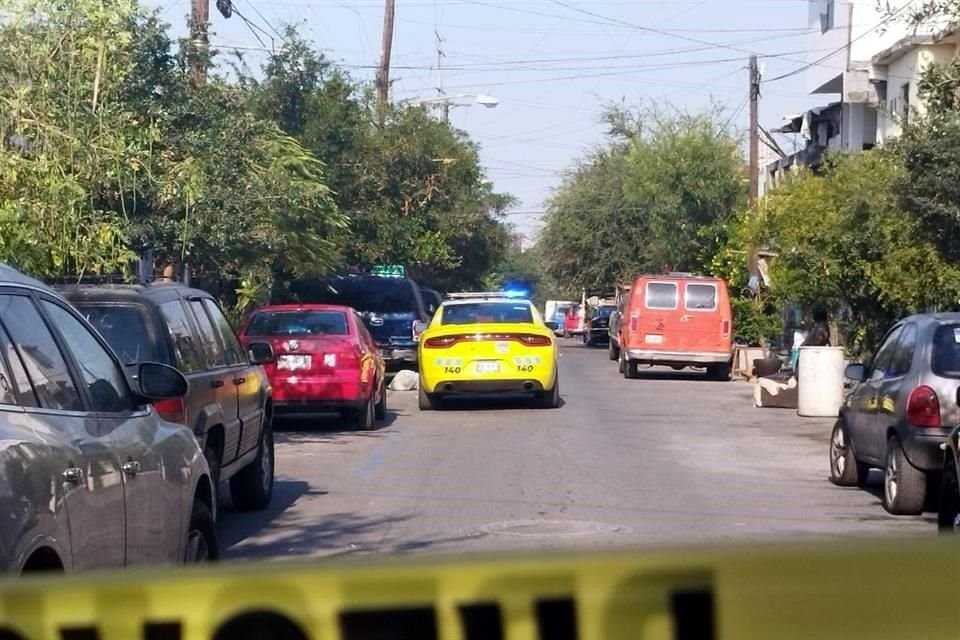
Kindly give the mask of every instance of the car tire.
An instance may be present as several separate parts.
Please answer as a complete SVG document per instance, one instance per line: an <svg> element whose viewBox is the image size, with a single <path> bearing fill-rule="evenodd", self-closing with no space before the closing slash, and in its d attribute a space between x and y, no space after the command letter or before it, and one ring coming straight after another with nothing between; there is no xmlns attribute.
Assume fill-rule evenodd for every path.
<svg viewBox="0 0 960 640"><path fill-rule="evenodd" d="M357 425L358 430L368 431L376 428L376 405L375 398L371 397L364 403L359 412L359 421Z"/></svg>
<svg viewBox="0 0 960 640"><path fill-rule="evenodd" d="M622 350L618 354L618 359L617 357L618 365L618 370L620 374L625 374L626 367L625 360L625 356Z"/></svg>
<svg viewBox="0 0 960 640"><path fill-rule="evenodd" d="M619 356L619 350L616 346L611 338L608 343L608 354L609 360L614 361L618 360Z"/></svg>
<svg viewBox="0 0 960 640"><path fill-rule="evenodd" d="M216 561L219 557L219 551L215 523L212 512L206 504L199 500L195 500L193 506L187 534L187 543L183 559L185 564L196 564Z"/></svg>
<svg viewBox="0 0 960 640"><path fill-rule="evenodd" d="M380 385L380 390L379 392L380 398L375 407L375 418L378 420L383 420L386 418L387 410L387 389L385 380L381 380Z"/></svg>
<svg viewBox="0 0 960 640"><path fill-rule="evenodd" d="M422 380L418 386L418 406L421 411L437 410L438 401L435 396L426 392L424 388Z"/></svg>
<svg viewBox="0 0 960 640"><path fill-rule="evenodd" d="M887 450L884 467L883 506L890 513L894 515L918 515L922 513L926 498L927 477L925 473L910 464L896 436L891 436L887 443Z"/></svg>
<svg viewBox="0 0 960 640"><path fill-rule="evenodd" d="M560 407L561 399L559 388L559 378L555 376L555 382L551 390L540 392L536 398L539 409L555 409Z"/></svg>
<svg viewBox="0 0 960 640"><path fill-rule="evenodd" d="M858 462L855 457L845 426L842 419L838 419L835 424L831 435L829 449L830 479L836 486L862 486L865 482L865 477L869 470L868 466Z"/></svg>
<svg viewBox="0 0 960 640"><path fill-rule="evenodd" d="M952 460L948 459L945 463L940 488L940 496L938 512L938 530L941 535L960 535L960 483L958 477L956 465Z"/></svg>
<svg viewBox="0 0 960 640"><path fill-rule="evenodd" d="M230 481L231 498L235 508L242 511L262 510L268 506L271 501L274 483L275 463L274 445L271 414L267 414L268 418L264 422L258 446L257 454L254 460L233 477Z"/></svg>

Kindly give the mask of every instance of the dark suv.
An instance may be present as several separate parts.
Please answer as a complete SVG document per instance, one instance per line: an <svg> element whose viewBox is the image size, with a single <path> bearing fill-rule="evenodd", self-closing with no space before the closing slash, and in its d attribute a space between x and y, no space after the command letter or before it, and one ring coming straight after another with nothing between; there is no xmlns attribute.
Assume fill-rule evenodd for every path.
<svg viewBox="0 0 960 640"><path fill-rule="evenodd" d="M301 281L291 286L291 291L301 302L344 305L353 308L359 313L372 336L389 371L417 365L417 343L413 324L418 321L429 322L430 317L419 286L409 278L366 275L344 275L317 281Z"/></svg>
<svg viewBox="0 0 960 640"><path fill-rule="evenodd" d="M147 360L176 366L189 380L189 392L183 397L153 404L164 419L189 426L197 437L207 459L215 484L229 479L232 500L235 507L242 510L263 509L269 504L273 490L274 460L272 425L272 391L263 369L247 355L216 301L209 293L176 283L158 283L149 285L61 286L62 293L104 337L128 367ZM272 360L272 349L266 348L258 354L263 361Z"/></svg>

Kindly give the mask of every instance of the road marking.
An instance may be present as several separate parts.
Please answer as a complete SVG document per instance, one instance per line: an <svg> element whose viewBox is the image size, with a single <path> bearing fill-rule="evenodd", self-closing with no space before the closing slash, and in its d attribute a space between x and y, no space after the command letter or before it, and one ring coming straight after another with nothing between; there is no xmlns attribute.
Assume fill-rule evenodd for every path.
<svg viewBox="0 0 960 640"><path fill-rule="evenodd" d="M363 464L354 471L353 476L356 479L365 479L374 474L387 455L399 442L401 431L394 431L388 435L385 442L376 450L371 455Z"/></svg>

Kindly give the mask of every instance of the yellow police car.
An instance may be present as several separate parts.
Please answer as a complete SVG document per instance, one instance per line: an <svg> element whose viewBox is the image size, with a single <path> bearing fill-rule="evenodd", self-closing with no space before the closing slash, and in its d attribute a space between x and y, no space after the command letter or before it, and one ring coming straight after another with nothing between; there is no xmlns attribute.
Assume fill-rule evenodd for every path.
<svg viewBox="0 0 960 640"><path fill-rule="evenodd" d="M490 394L519 393L532 394L538 407L557 408L560 404L557 364L557 349L554 335L529 299L508 293L465 293L452 295L445 300L419 336L418 357L420 370L419 393L420 410L436 409L444 397L462 394Z"/></svg>

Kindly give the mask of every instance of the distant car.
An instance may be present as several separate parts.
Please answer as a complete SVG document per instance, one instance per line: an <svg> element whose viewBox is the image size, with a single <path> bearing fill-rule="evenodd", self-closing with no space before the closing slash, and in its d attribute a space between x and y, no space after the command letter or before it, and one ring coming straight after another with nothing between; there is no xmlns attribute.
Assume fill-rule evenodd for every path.
<svg viewBox="0 0 960 640"><path fill-rule="evenodd" d="M566 309L563 321L563 333L565 337L570 337L581 334L583 330L580 314L580 306L575 304L570 306Z"/></svg>
<svg viewBox="0 0 960 640"><path fill-rule="evenodd" d="M711 380L730 381L732 366L732 313L726 283L723 279L675 273L664 275L641 275L636 278L627 295L618 325L619 334L618 347L620 372L627 378L637 378L639 365L664 365L679 369L686 367L703 367Z"/></svg>
<svg viewBox="0 0 960 640"><path fill-rule="evenodd" d="M241 330L241 340L246 344L264 341L270 342L276 354L275 362L265 365L273 390L275 412L279 415L311 414L337 411L351 428L374 429L376 420L385 418L387 400L384 362L372 337L358 314L352 308L335 305L305 304L301 305L271 305L256 310L248 319Z"/></svg>
<svg viewBox="0 0 960 640"><path fill-rule="evenodd" d="M956 456L945 455L940 445L950 441L951 428L960 422L960 409L957 405L957 390L960 385L960 313L913 315L898 322L886 333L870 365L850 364L845 373L854 385L846 396L831 436L829 451L831 481L841 486L864 485L870 467L882 468L884 476L883 506L892 514L908 515L921 513L929 497L936 495L941 485L941 472L946 471L948 485L955 480Z"/></svg>
<svg viewBox="0 0 960 640"><path fill-rule="evenodd" d="M611 313L617 308L612 305L602 305L597 307L592 308L586 322L586 326L583 335L583 341L586 346L592 346L596 344L603 344L609 342L609 321Z"/></svg>
<svg viewBox="0 0 960 640"><path fill-rule="evenodd" d="M558 337L564 335L564 328L565 318L570 307L576 304L572 301L546 300L543 318L545 322L556 323L555 335Z"/></svg>
<svg viewBox="0 0 960 640"><path fill-rule="evenodd" d="M174 367L143 360L130 375L107 344L59 294L38 282L0 264L0 492L0 572L73 571L138 565L195 562L216 559L218 551L214 517L214 486L202 452L189 428L164 421L152 404L178 398L187 391L187 381Z"/></svg>
<svg viewBox="0 0 960 640"><path fill-rule="evenodd" d="M421 288L421 294L428 313L431 317L442 303L443 299L439 292L435 290L427 288Z"/></svg>
<svg viewBox="0 0 960 640"><path fill-rule="evenodd" d="M420 287L410 278L362 274L348 274L317 281L304 281L294 284L290 289L303 303L330 304L351 307L360 314L389 370L417 367L417 344L413 328L415 322L429 322L431 317L424 302Z"/></svg>
<svg viewBox="0 0 960 640"><path fill-rule="evenodd" d="M254 354L243 348L216 300L207 292L178 283L171 282L145 285L86 285L63 287L63 293L112 346L127 366L134 367L141 361L155 361L174 366L185 375L191 386L183 397L159 401L154 406L164 419L186 425L192 429L203 450L216 484L229 481L233 506L241 510L258 510L268 507L272 496L274 479L273 414L272 392L266 374L260 365L272 361L273 355L267 344L252 345Z"/></svg>
<svg viewBox="0 0 960 640"><path fill-rule="evenodd" d="M620 286L617 295L617 300L614 308L611 312L608 319L608 356L611 361L618 361L620 357L620 327L624 310L628 297L629 289Z"/></svg>
<svg viewBox="0 0 960 640"><path fill-rule="evenodd" d="M437 408L444 398L460 394L489 394L520 393L533 394L539 407L556 408L560 403L556 342L552 330L545 325L538 312L528 300L507 298L495 293L466 295L445 301L429 325L420 336L420 365L419 406L422 411Z"/></svg>

